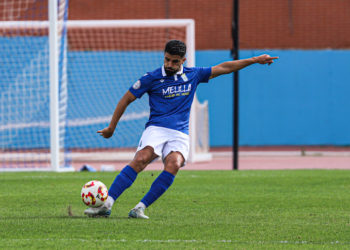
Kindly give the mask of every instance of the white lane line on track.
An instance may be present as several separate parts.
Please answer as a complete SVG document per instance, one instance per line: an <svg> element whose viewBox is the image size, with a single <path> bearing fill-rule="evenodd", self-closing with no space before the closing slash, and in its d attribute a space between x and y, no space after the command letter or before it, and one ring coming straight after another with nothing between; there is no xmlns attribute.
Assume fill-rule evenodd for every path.
<svg viewBox="0 0 350 250"><path fill-rule="evenodd" d="M340 152L334 151L304 151L306 152L298 151L252 151L246 152L242 151L244 152L239 152L239 156L245 157L246 156L305 156L315 156L313 157L322 156L345 157L349 157L350 155L350 151L338 151ZM228 151L224 151L226 152L211 152L214 158L228 157L232 157L233 153Z"/></svg>

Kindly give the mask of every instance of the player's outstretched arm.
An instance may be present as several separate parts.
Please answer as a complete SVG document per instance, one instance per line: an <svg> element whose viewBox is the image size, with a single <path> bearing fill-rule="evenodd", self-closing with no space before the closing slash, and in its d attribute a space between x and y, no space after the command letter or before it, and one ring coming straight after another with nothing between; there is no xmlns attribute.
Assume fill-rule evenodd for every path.
<svg viewBox="0 0 350 250"><path fill-rule="evenodd" d="M100 135L107 139L111 137L113 134L121 117L129 104L136 100L136 97L129 91L127 91L122 98L121 98L116 107L110 123L109 126L101 130L100 130L96 132L101 134Z"/></svg>
<svg viewBox="0 0 350 250"><path fill-rule="evenodd" d="M250 65L257 63L262 64L266 64L270 65L274 62L273 60L280 58L278 57L271 57L268 55L264 54L256 57L254 57L247 59L232 61L228 61L212 67L212 72L210 78L211 79L218 76L225 74L227 74L238 71Z"/></svg>

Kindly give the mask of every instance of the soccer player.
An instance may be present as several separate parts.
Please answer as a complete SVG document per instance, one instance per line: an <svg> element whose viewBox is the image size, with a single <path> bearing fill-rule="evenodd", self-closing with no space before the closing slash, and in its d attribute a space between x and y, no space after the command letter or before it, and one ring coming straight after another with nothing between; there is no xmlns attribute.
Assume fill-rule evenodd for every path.
<svg viewBox="0 0 350 250"><path fill-rule="evenodd" d="M150 117L139 143L134 159L125 167L115 179L109 190L109 197L103 206L96 208L88 208L83 213L95 217L101 216L108 217L111 213L111 209L115 201L124 191L132 185L138 174L142 171L151 163L162 157L164 165L164 171L156 178L147 194L142 199L129 213L130 218L150 218L144 214L145 209L157 200L172 184L179 169L185 165L189 154L189 140L188 131L191 106L197 86L201 83L206 83L211 79L221 75L235 72L247 66L257 63L270 65L276 57L271 57L267 55L262 55L248 59L224 62L214 67L184 67L186 46L181 40L171 40L165 45L163 66L142 76L125 94L118 103L108 127L96 132L105 138L110 138L113 134L121 117L129 104L141 97L147 92L149 96Z"/></svg>

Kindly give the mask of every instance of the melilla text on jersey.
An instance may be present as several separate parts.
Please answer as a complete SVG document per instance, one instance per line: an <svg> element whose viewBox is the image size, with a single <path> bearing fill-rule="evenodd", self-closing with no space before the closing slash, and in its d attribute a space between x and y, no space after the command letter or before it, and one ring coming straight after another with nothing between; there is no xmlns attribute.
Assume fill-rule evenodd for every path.
<svg viewBox="0 0 350 250"><path fill-rule="evenodd" d="M164 98L169 98L181 96L185 96L190 94L191 90L191 84L183 84L185 85L173 86L167 88L162 90ZM184 82L188 81L187 75L183 74L181 76Z"/></svg>
<svg viewBox="0 0 350 250"><path fill-rule="evenodd" d="M191 84L186 84L188 85L183 85L167 87L167 88L162 90L163 96L166 98L170 98L180 96L185 96L190 94L191 90Z"/></svg>

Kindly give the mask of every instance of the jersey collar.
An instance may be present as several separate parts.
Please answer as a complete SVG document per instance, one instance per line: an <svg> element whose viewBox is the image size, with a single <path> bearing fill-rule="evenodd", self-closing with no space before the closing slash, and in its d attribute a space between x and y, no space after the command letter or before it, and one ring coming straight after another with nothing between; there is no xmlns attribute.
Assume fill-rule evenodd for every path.
<svg viewBox="0 0 350 250"><path fill-rule="evenodd" d="M183 67L181 64L181 68L177 73L176 71L176 75L182 75L183 73ZM164 64L162 67L162 73L163 77L166 77L167 76L165 71Z"/></svg>

